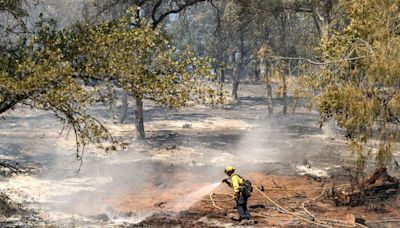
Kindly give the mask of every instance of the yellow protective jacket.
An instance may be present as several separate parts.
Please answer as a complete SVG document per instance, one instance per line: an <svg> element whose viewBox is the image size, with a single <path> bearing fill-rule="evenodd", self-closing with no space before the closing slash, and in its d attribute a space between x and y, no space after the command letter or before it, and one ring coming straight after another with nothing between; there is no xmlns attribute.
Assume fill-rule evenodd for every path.
<svg viewBox="0 0 400 228"><path fill-rule="evenodd" d="M236 174L232 174L230 177L231 182L230 183L231 186L235 193L239 193L240 192L240 188L243 184L243 180L240 176Z"/></svg>

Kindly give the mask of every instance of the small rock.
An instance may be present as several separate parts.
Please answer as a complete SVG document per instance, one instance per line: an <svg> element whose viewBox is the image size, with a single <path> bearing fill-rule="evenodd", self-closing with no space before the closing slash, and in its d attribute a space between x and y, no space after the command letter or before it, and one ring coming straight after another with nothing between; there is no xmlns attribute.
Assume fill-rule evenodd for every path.
<svg viewBox="0 0 400 228"><path fill-rule="evenodd" d="M166 147L167 150L171 150L176 149L176 145L171 145Z"/></svg>

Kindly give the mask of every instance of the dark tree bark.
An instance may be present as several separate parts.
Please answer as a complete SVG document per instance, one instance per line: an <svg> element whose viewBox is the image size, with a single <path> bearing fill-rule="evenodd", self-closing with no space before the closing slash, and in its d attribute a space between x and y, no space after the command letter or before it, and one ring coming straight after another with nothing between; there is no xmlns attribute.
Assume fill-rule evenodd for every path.
<svg viewBox="0 0 400 228"><path fill-rule="evenodd" d="M220 72L220 76L219 80L220 78L220 83L224 83L226 79L225 76L226 74L225 69L221 69Z"/></svg>
<svg viewBox="0 0 400 228"><path fill-rule="evenodd" d="M333 10L334 4L333 0L323 0L325 1L312 0L310 6L310 10L306 12L310 12L314 20L314 22L318 31L320 36L321 42L325 44L330 38L330 26L333 19Z"/></svg>
<svg viewBox="0 0 400 228"><path fill-rule="evenodd" d="M136 104L135 113L135 118L136 132L135 139L138 140L145 139L144 121L143 104L142 98L139 96L135 95Z"/></svg>
<svg viewBox="0 0 400 228"><path fill-rule="evenodd" d="M259 68L259 64L256 60L254 67L254 80L255 82L259 82L260 80L260 73Z"/></svg>
<svg viewBox="0 0 400 228"><path fill-rule="evenodd" d="M0 103L0 114L1 114L11 109L19 102L21 101L17 100L5 100Z"/></svg>
<svg viewBox="0 0 400 228"><path fill-rule="evenodd" d="M0 114L1 114L13 108L14 108L14 106L29 98L32 94L30 93L25 94L21 94L13 95L6 93L7 94L2 94L3 98L4 96L4 100L0 102Z"/></svg>
<svg viewBox="0 0 400 228"><path fill-rule="evenodd" d="M239 63L238 63L233 72L233 84L232 89L231 96L234 102L236 102L238 101L238 97L237 92L239 85L240 72L239 67Z"/></svg>

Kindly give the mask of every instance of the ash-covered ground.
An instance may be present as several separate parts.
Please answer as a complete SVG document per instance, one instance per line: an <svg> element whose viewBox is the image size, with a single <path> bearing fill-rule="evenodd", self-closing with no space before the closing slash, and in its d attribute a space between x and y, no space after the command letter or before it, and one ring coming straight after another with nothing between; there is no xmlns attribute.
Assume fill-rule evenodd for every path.
<svg viewBox="0 0 400 228"><path fill-rule="evenodd" d="M284 188L311 188L320 189L323 183L344 183L346 174L343 167L351 163L343 138L331 129L320 129L318 123L318 113L299 108L296 114L281 116L280 100L276 100L275 115L269 118L264 97L264 85L243 85L240 91L240 103L219 108L197 106L180 110L169 110L145 102L145 124L147 139L143 142L134 142L134 125L131 111L125 124L116 124L110 117L110 112L100 105L90 111L106 124L114 135L122 138L129 144L125 150L109 153L87 146L82 165L75 157L75 146L72 133L65 131L60 135L62 125L49 113L37 111L22 107L8 113L0 122L0 159L14 161L26 173L3 178L0 184L1 192L8 195L18 211L2 216L0 224L5 227L21 226L92 227L159 226L197 226L224 227L237 225L228 218L235 213L232 202L221 203L227 211L216 210L208 199L208 192L192 195L201 189L225 178L223 170L226 165L233 165L241 175L252 179L254 184L277 189L270 192L272 197L293 210L308 198L317 196L319 191L275 191ZM254 195L248 204L265 206L250 210L257 213L265 212L285 222L267 223L265 218L258 218L259 223L253 226L304 226L305 224L286 216L286 220L258 195ZM349 214L368 215L372 218L379 218L379 208L340 209L329 212L329 202L325 205L315 206L324 216L339 217ZM396 204L385 207L385 216L396 217ZM230 193L230 188L220 185L211 190L220 193Z"/></svg>

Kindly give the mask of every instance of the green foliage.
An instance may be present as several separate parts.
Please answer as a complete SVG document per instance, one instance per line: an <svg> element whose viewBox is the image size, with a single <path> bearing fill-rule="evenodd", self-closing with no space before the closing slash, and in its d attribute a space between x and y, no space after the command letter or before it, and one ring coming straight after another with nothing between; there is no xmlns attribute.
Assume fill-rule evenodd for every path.
<svg viewBox="0 0 400 228"><path fill-rule="evenodd" d="M77 76L76 70L73 66L72 58L67 58L69 51L65 45L66 37L66 33L56 31L48 24L43 21L38 24L38 33L29 39L23 39L13 45L13 52L1 52L0 59L0 114L5 112L12 108L17 104L26 104L32 107L54 112L57 118L73 130L76 136L77 152L82 148L89 143L94 143L100 146L102 141L106 140L114 143L105 149L114 149L116 143L103 125L84 111L87 105L93 104L96 88L92 87L86 87Z"/></svg>
<svg viewBox="0 0 400 228"><path fill-rule="evenodd" d="M188 51L177 52L170 44L166 36L158 30L152 29L150 25L144 24L140 27L132 28L131 18L136 16L131 11L127 16L114 21L91 25L83 22L62 31L57 31L55 22L41 17L35 28L34 36L20 36L17 41L10 42L7 49L0 50L0 114L12 109L18 104L25 104L38 109L52 111L59 120L66 124L67 130L75 132L78 157L80 149L91 142L107 150L114 149L116 145L120 145L100 122L84 111L87 107L94 104L98 99L99 85L110 84L119 86L133 93L137 98L150 99L158 103L169 107L178 108L183 106L190 100L195 100L202 103L212 104L223 103L224 95L220 86L214 83L210 68L213 60L209 58L197 58ZM112 142L105 148L104 141Z"/></svg>
<svg viewBox="0 0 400 228"><path fill-rule="evenodd" d="M342 4L346 7L348 15L351 21L342 33L334 34L332 38L323 48L326 59L345 59L327 68L319 78L317 84L322 92L319 98L319 107L321 114L321 121L325 122L334 117L339 125L347 131L347 135L351 141L351 148L358 158L358 164L364 164L369 155L374 155L379 166L386 166L393 158L393 142L399 142L399 112L400 66L399 49L400 45L399 32L400 22L398 12L399 0L392 0L376 1L370 0L359 0L355 1L343 1Z"/></svg>
<svg viewBox="0 0 400 228"><path fill-rule="evenodd" d="M85 67L86 74L111 82L115 82L119 86L132 93L139 98L152 100L162 105L174 108L178 108L184 106L188 100L194 100L203 103L209 103L214 104L223 102L223 95L219 88L214 86L212 81L214 77L211 73L212 58L196 58L193 54L188 51L177 52L170 44L167 38L157 29L154 30L150 25L144 24L139 27L130 28L130 19L133 15L129 15L111 23L103 23L93 27L88 27L87 39L86 44L80 52L86 53L88 57Z"/></svg>

